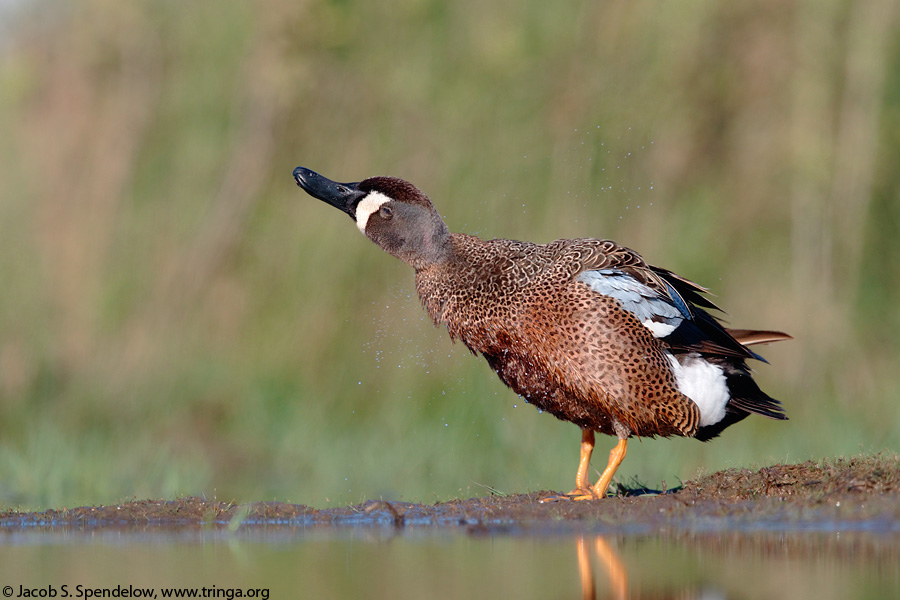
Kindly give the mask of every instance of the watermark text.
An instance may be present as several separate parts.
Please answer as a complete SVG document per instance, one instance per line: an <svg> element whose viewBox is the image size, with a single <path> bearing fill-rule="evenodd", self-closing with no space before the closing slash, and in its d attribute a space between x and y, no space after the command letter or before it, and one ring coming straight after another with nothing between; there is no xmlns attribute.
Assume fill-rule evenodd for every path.
<svg viewBox="0 0 900 600"><path fill-rule="evenodd" d="M250 598L264 600L269 600L269 588L228 588L215 586L158 588L150 587L139 587L131 585L118 585L111 587L98 587L76 584L29 586L20 584L15 586L5 585L0 591L4 598L79 598L83 599L100 598L143 598L156 600L162 598L220 598L228 600L239 598Z"/></svg>

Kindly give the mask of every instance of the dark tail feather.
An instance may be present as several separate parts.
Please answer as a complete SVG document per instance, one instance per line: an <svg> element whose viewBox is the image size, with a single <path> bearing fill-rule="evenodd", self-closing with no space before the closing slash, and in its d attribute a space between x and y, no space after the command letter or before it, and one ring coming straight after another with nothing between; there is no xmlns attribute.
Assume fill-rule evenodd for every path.
<svg viewBox="0 0 900 600"><path fill-rule="evenodd" d="M792 339L792 336L782 332L776 331L760 330L734 329L726 328L727 332L740 343L745 346L768 343Z"/></svg>
<svg viewBox="0 0 900 600"><path fill-rule="evenodd" d="M756 344L762 344L791 339L793 337L783 332L764 330L732 329L726 329L727 333L744 347ZM747 349L748 352L756 359L768 364L767 360L757 353Z"/></svg>

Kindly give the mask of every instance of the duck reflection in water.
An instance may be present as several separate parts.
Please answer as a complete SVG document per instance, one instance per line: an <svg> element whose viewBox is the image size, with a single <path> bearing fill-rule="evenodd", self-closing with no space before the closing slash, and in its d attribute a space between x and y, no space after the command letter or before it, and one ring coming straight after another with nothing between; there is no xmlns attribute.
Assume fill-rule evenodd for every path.
<svg viewBox="0 0 900 600"><path fill-rule="evenodd" d="M714 588L696 587L689 584L683 587L668 585L657 586L662 582L655 582L651 590L641 586L641 580L629 591L629 575L628 570L618 551L612 546L606 537L598 535L581 535L576 540L577 559L583 600L595 600L599 597L620 600L628 598L654 599L667 598L676 598L681 600L698 599L717 599L726 597ZM594 570L594 563L602 564L600 579L601 590L598 594ZM608 587L602 588L604 572Z"/></svg>
<svg viewBox="0 0 900 600"><path fill-rule="evenodd" d="M589 545L593 546L595 552L600 562L604 565L609 582L609 598L625 600L628 596L628 578L627 569L618 554L604 537L600 536L582 536L577 539L577 557L582 589L582 599L587 600L595 600L597 596L592 563L589 553Z"/></svg>

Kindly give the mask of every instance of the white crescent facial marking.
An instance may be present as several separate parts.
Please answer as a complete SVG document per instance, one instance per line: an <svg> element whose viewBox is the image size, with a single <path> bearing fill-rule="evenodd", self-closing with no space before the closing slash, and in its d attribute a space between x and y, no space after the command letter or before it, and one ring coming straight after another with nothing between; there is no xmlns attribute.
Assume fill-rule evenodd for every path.
<svg viewBox="0 0 900 600"><path fill-rule="evenodd" d="M699 408L701 417L700 426L712 425L722 420L725 415L725 408L730 398L730 394L722 368L707 361L697 354L680 355L680 360L668 352L666 356L670 362L678 390L694 402Z"/></svg>
<svg viewBox="0 0 900 600"><path fill-rule="evenodd" d="M380 209L380 207L392 199L379 192L371 192L362 199L357 206L355 215L358 229L365 235L366 226L369 218L372 214Z"/></svg>

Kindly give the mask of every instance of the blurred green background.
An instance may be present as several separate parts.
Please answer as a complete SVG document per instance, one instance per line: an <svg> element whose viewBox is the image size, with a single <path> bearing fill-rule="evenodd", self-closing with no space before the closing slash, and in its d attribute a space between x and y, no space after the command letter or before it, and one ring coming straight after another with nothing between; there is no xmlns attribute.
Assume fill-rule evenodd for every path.
<svg viewBox="0 0 900 600"><path fill-rule="evenodd" d="M627 2L268 0L254 2L134 0L4 0L0 12L0 505L36 508L191 494L242 501L276 499L325 506L377 497L431 501L471 495L571 488L578 455L579 430L534 410L505 388L482 362L431 325L415 298L412 272L360 236L348 218L299 191L290 173L299 164L345 182L383 173L409 178L430 195L453 231L539 241L581 236L611 238L712 289L734 327L784 329L797 339L762 350L772 365L756 365L760 384L787 407L789 422L750 418L707 445L686 439L635 441L618 479L672 487L704 470L900 449L900 10L897 0ZM599 465L613 440L600 437Z"/></svg>

